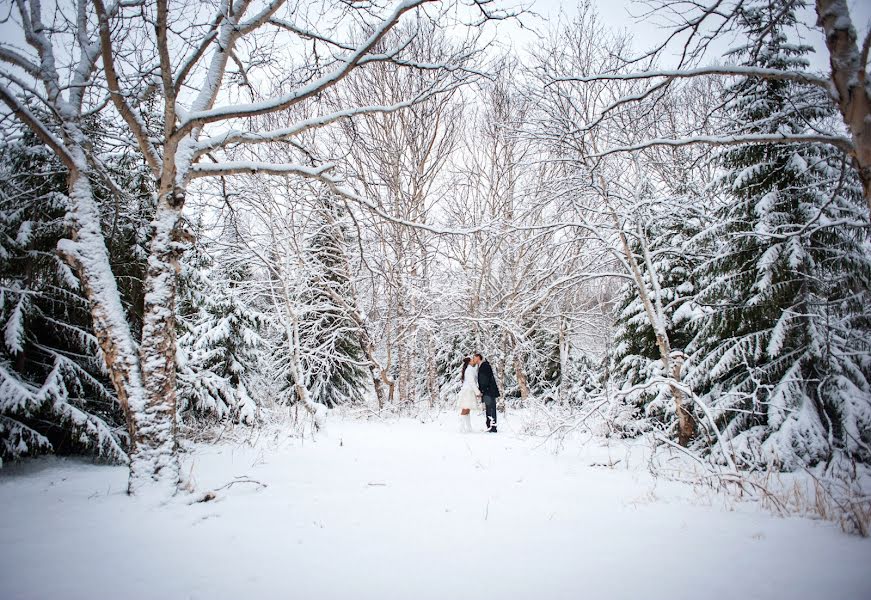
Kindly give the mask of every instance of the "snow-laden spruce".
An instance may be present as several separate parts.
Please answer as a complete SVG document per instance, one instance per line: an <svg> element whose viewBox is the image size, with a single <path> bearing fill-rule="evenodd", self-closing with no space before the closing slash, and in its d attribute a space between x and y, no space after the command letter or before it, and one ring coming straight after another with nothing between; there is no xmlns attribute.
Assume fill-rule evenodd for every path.
<svg viewBox="0 0 871 600"><path fill-rule="evenodd" d="M263 369L264 341L260 335L266 324L266 318L246 300L246 286L252 278L251 267L226 255L214 265L201 248L196 248L183 263L180 278L180 288L178 352L179 418L192 424L202 419L214 421L228 419L236 423L255 424L258 418L258 405L253 391L255 378Z"/></svg>
<svg viewBox="0 0 871 600"><path fill-rule="evenodd" d="M723 153L719 159L726 171L722 183L729 200L717 216L717 224L706 232L703 243L713 257L698 267L697 317L690 326L694 332L687 381L711 408L731 451L746 466L765 464L791 469L825 460L840 452L860 461L871 460L871 295L871 250L861 186L847 158L831 147L823 144L743 146ZM834 117L823 91L795 80L745 78L726 89L726 107L736 133L804 132ZM745 46L731 52L748 66L797 71L806 70L808 47L789 43L783 30L795 20L773 22L772 6L762 2L744 12L743 24L755 39L759 32L769 31L763 47Z"/></svg>
<svg viewBox="0 0 871 600"><path fill-rule="evenodd" d="M368 364L361 346L361 331L354 319L355 303L348 257L351 252L350 224L345 210L334 195L322 192L315 199L303 253L304 260L300 275L304 280L298 301L306 307L300 323L300 342L309 349L303 362L307 376L307 386L314 401L331 408L339 404L361 402L368 383Z"/></svg>
<svg viewBox="0 0 871 600"><path fill-rule="evenodd" d="M70 208L65 182L66 168L31 134L12 128L6 130L10 141L0 150L0 259L0 327L3 333L0 356L0 455L4 460L44 452L79 453L91 454L109 461L126 462L129 439L123 425L123 412L108 376L79 279L53 250L66 233L65 215ZM101 226L112 233L112 270L122 276L120 290L124 303L134 315L143 268L142 229L148 218L150 194L142 185L142 169L135 156L115 149L106 134L113 129L96 120L90 123L88 133L91 143L109 156L104 166L126 188L113 197L113 191L99 184L94 191L102 199L113 198L112 209L101 214Z"/></svg>

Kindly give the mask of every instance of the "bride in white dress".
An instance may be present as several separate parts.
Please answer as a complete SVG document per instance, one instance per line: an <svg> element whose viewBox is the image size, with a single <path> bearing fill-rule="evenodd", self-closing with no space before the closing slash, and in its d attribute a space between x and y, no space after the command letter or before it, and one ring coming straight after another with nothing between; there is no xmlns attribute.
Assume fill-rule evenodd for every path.
<svg viewBox="0 0 871 600"><path fill-rule="evenodd" d="M463 359L463 364L461 376L462 380L462 386L459 392L457 401L460 412L460 432L472 432L470 416L470 411L478 405L480 393L477 382L477 377L478 367L472 363L472 359L468 357Z"/></svg>

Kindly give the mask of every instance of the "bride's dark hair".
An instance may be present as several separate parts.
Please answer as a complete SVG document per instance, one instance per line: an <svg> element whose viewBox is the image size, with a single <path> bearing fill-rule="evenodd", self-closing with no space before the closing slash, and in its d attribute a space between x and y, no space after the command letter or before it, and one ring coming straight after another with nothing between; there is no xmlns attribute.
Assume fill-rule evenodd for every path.
<svg viewBox="0 0 871 600"><path fill-rule="evenodd" d="M466 369L470 363L471 359L470 357L464 357L462 363L463 364L461 374L461 382L465 381L464 380L464 376Z"/></svg>

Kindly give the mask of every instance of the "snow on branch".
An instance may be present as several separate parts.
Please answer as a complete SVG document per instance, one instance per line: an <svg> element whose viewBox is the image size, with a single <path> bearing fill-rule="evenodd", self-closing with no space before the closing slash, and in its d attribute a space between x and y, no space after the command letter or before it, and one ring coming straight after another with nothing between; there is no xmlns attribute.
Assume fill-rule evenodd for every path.
<svg viewBox="0 0 871 600"><path fill-rule="evenodd" d="M22 69L30 75L34 77L39 77L39 68L27 57L9 48L0 45L0 61L6 62Z"/></svg>
<svg viewBox="0 0 871 600"><path fill-rule="evenodd" d="M218 28L223 19L223 14L219 12L215 17L208 33L204 35L196 49L186 58L178 69L176 76L174 77L172 89L177 96L189 73L204 55L213 41L217 37L219 30Z"/></svg>
<svg viewBox="0 0 871 600"><path fill-rule="evenodd" d="M112 44L109 20L112 12L108 11L101 0L93 0L94 7L99 21L99 38L105 76L110 96L116 108L133 134L149 166L155 175L161 172L161 159L151 139L147 133L147 127L138 113L128 103L121 89L118 75L115 68L115 60L116 52Z"/></svg>
<svg viewBox="0 0 871 600"><path fill-rule="evenodd" d="M524 10L523 8L516 9L506 8L500 8L498 4L493 0L471 0L470 6L476 8L480 11L480 18L470 23L471 26L479 26L488 21L493 21L506 20L516 18L522 14Z"/></svg>
<svg viewBox="0 0 871 600"><path fill-rule="evenodd" d="M18 100L4 85L0 84L0 98L20 120L28 126L37 136L40 140L52 149L66 166L71 169L75 167L75 162L61 141L29 110L23 105Z"/></svg>
<svg viewBox="0 0 871 600"><path fill-rule="evenodd" d="M215 176L248 175L261 174L282 176L297 175L313 178L321 178L328 171L334 168L335 164L329 163L316 167L309 167L293 164L280 164L251 161L226 161L217 163L200 163L192 166L191 177L196 178Z"/></svg>
<svg viewBox="0 0 871 600"><path fill-rule="evenodd" d="M186 115L176 132L177 136L185 135L195 128L205 124L229 119L254 116L276 112L289 108L328 89L346 77L398 22L403 15L430 0L403 0L394 9L359 47L347 56L340 59L342 65L334 71L288 94L260 102L220 106L209 110L193 111Z"/></svg>
<svg viewBox="0 0 871 600"><path fill-rule="evenodd" d="M490 77L485 71L468 67L466 64L477 52L473 51L465 55L456 58L454 63L441 63L425 62L416 60L399 58L395 57L394 52L381 54L375 54L369 55L360 60L358 64L361 65L378 62L389 62L395 65L412 68L424 71L431 71L460 72L481 77Z"/></svg>
<svg viewBox="0 0 871 600"><path fill-rule="evenodd" d="M794 81L814 85L829 90L831 86L829 79L806 72L743 66L723 66L713 65L692 69L645 71L620 74L600 74L557 77L553 79L553 83L564 82L585 82L627 80L637 80L663 78L670 80L712 75L755 77L763 79L772 79Z"/></svg>
<svg viewBox="0 0 871 600"><path fill-rule="evenodd" d="M234 144L258 144L285 140L302 134L311 130L329 125L341 119L367 114L388 114L412 106L421 99L419 95L413 99L390 105L377 105L356 107L302 120L290 127L264 132L243 132L232 130L226 132L219 136L206 137L197 142L196 149L194 156L200 156L218 148Z"/></svg>
<svg viewBox="0 0 871 600"><path fill-rule="evenodd" d="M375 203L345 186L343 180L328 174L336 165L330 162L316 167L307 167L302 165L273 163L250 161L225 161L218 163L197 163L191 167L191 178L213 177L243 175L301 176L318 180L327 186L331 192L364 208L388 222L439 235L451 235L462 236L491 230L491 223L485 223L480 226L460 229L440 227L416 221L399 218L389 214Z"/></svg>
<svg viewBox="0 0 871 600"><path fill-rule="evenodd" d="M338 41L312 30L299 26L284 19L273 17L268 22L277 28L285 30L307 39L319 41L342 49L350 52L355 50L353 45Z"/></svg>
<svg viewBox="0 0 871 600"><path fill-rule="evenodd" d="M258 13L251 18L243 22L238 23L235 28L241 35L245 35L257 29L271 19L277 11L285 2L285 0L274 0L268 4Z"/></svg>
<svg viewBox="0 0 871 600"><path fill-rule="evenodd" d="M691 145L729 146L749 144L788 143L822 143L829 144L838 148L847 154L853 156L854 148L850 139L844 136L816 134L746 134L744 135L716 136L693 136L682 138L663 138L647 140L641 143L610 148L598 153L591 154L591 158L599 158L618 153L635 151L657 146L670 146L675 147Z"/></svg>

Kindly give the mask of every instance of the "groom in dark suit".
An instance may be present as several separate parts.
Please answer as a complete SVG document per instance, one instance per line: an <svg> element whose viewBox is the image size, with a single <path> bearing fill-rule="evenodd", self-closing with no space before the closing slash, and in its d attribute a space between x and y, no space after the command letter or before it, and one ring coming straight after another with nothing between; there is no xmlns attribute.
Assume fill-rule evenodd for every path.
<svg viewBox="0 0 871 600"><path fill-rule="evenodd" d="M482 396L486 411L486 426L488 432L497 433L497 419L496 400L500 394L492 368L479 352L474 355L476 365L478 365L478 386Z"/></svg>

